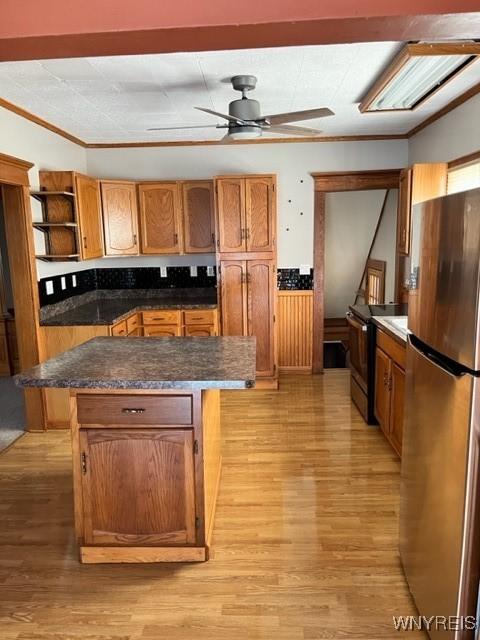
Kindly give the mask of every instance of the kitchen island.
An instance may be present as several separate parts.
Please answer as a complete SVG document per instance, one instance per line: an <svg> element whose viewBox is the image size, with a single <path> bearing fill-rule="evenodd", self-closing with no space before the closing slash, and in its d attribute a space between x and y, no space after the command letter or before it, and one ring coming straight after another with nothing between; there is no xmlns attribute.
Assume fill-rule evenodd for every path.
<svg viewBox="0 0 480 640"><path fill-rule="evenodd" d="M221 468L220 415L219 389L245 389L253 386L255 377L255 338L246 337L164 338L126 338L98 337L16 376L16 382L21 387L70 388L75 526L81 561L85 563L116 562L179 562L208 560Z"/></svg>

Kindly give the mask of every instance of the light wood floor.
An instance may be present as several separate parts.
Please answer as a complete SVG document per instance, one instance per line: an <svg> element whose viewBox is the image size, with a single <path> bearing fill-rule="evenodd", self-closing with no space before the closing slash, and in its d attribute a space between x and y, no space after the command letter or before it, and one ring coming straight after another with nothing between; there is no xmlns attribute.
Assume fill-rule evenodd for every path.
<svg viewBox="0 0 480 640"><path fill-rule="evenodd" d="M349 400L347 371L330 371L322 377L283 377L280 391L225 392L222 404L225 440L224 465L211 558L207 564L177 566L159 565L79 565L73 537L69 434L63 432L25 435L0 457L0 636L2 640L309 640L325 638L392 639L403 636L393 630L392 615L416 615L401 570L397 548L399 462L378 430L366 426ZM409 631L408 638L424 637Z"/></svg>

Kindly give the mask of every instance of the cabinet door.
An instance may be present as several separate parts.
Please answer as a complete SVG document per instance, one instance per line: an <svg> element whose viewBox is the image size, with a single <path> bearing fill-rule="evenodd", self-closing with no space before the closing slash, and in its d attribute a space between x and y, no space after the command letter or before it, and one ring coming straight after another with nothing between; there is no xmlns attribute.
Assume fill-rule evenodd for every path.
<svg viewBox="0 0 480 640"><path fill-rule="evenodd" d="M243 178L233 179L226 178L217 180L218 237L218 250L221 252L241 252L246 250L245 213L245 182Z"/></svg>
<svg viewBox="0 0 480 640"><path fill-rule="evenodd" d="M399 253L403 255L409 255L410 249L410 232L411 210L412 173L411 169L405 169L401 171L399 183L397 234L397 248Z"/></svg>
<svg viewBox="0 0 480 640"><path fill-rule="evenodd" d="M85 176L75 175L76 193L76 201L81 247L81 258L85 260L101 257L104 255L102 222L101 217L101 206L99 180Z"/></svg>
<svg viewBox="0 0 480 640"><path fill-rule="evenodd" d="M389 434L390 399L390 392L389 387L391 360L381 349L377 348L376 353L375 378L375 415L384 433Z"/></svg>
<svg viewBox="0 0 480 640"><path fill-rule="evenodd" d="M213 184L210 180L201 182L186 182L182 184L182 193L184 228L184 241L186 253L204 253L215 252L215 234L214 217Z"/></svg>
<svg viewBox="0 0 480 640"><path fill-rule="evenodd" d="M246 265L245 261L221 261L220 266L221 298L222 312L222 335L229 336L242 336L247 335L247 311L246 288Z"/></svg>
<svg viewBox="0 0 480 640"><path fill-rule="evenodd" d="M214 325L185 325L185 331L184 335L190 337L202 337L215 336L216 334Z"/></svg>
<svg viewBox="0 0 480 640"><path fill-rule="evenodd" d="M249 252L274 251L274 235L275 231L274 226L274 203L273 180L270 178L245 178L245 185L246 237L246 247Z"/></svg>
<svg viewBox="0 0 480 640"><path fill-rule="evenodd" d="M405 372L396 363L392 362L391 375L391 401L390 424L390 439L393 446L399 455L401 455L402 449L403 426L404 410L405 384Z"/></svg>
<svg viewBox="0 0 480 640"><path fill-rule="evenodd" d="M111 327L111 335L114 336L126 337L128 333L127 326L127 322L124 320L116 324Z"/></svg>
<svg viewBox="0 0 480 640"><path fill-rule="evenodd" d="M181 253L181 242L179 220L179 199L177 182L171 183L139 184L140 223L141 229L141 253L146 254L168 254Z"/></svg>
<svg viewBox="0 0 480 640"><path fill-rule="evenodd" d="M155 325L151 326L144 326L144 336L155 337L176 337L181 336L181 327L177 325Z"/></svg>
<svg viewBox="0 0 480 640"><path fill-rule="evenodd" d="M136 187L134 183L122 183L101 181L102 206L105 241L105 255L138 255L138 238L137 234L138 218Z"/></svg>
<svg viewBox="0 0 480 640"><path fill-rule="evenodd" d="M196 539L195 530L195 505L193 431L176 429L83 429L79 432L82 461L82 484L84 519L84 544L147 545L194 544Z"/></svg>
<svg viewBox="0 0 480 640"><path fill-rule="evenodd" d="M247 262L248 319L248 335L256 336L256 370L257 376L270 377L274 375L274 294L275 290L274 273L274 263L270 260L253 260Z"/></svg>

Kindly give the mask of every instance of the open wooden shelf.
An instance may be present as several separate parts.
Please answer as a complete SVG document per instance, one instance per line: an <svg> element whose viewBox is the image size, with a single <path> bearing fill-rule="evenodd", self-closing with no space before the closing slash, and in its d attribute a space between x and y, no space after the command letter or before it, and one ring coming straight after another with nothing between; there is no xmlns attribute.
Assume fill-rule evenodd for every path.
<svg viewBox="0 0 480 640"><path fill-rule="evenodd" d="M45 254L36 256L37 259L49 262L56 261L76 261L80 259L80 253L76 204L76 197L74 191L54 190L39 190L29 192L32 197L40 201L42 210L42 220L32 222L33 228L43 232L45 240Z"/></svg>
<svg viewBox="0 0 480 640"><path fill-rule="evenodd" d="M52 191L40 190L38 191L30 191L30 195L38 200L43 201L45 197L54 196L62 196L70 198L76 198L75 193L66 191Z"/></svg>
<svg viewBox="0 0 480 640"><path fill-rule="evenodd" d="M80 254L66 254L62 255L58 254L52 254L36 255L35 257L36 259L48 262L55 261L76 261L80 259Z"/></svg>

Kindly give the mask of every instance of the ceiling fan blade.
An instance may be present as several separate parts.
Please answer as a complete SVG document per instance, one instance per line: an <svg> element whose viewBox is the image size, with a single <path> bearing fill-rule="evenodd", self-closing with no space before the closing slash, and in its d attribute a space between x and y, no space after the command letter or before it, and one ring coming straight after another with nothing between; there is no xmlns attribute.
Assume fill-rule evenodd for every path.
<svg viewBox="0 0 480 640"><path fill-rule="evenodd" d="M177 130L187 129L210 128L219 128L219 125L192 125L190 126L182 126L162 127L148 128L147 131L156 131ZM229 125L224 125L227 126Z"/></svg>
<svg viewBox="0 0 480 640"><path fill-rule="evenodd" d="M220 117L239 124L243 124L246 123L242 120L236 117L227 114L223 114L206 108L196 107L194 107L195 109Z"/></svg>
<svg viewBox="0 0 480 640"><path fill-rule="evenodd" d="M274 133L289 134L293 135L308 136L313 136L318 135L322 133L320 130L311 128L297 126L287 125L276 125L274 126L264 127L264 131Z"/></svg>
<svg viewBox="0 0 480 640"><path fill-rule="evenodd" d="M314 109L292 112L264 116L264 119L268 121L272 125L282 124L285 123L319 118L334 115L334 114L329 108L317 108L319 109Z"/></svg>

